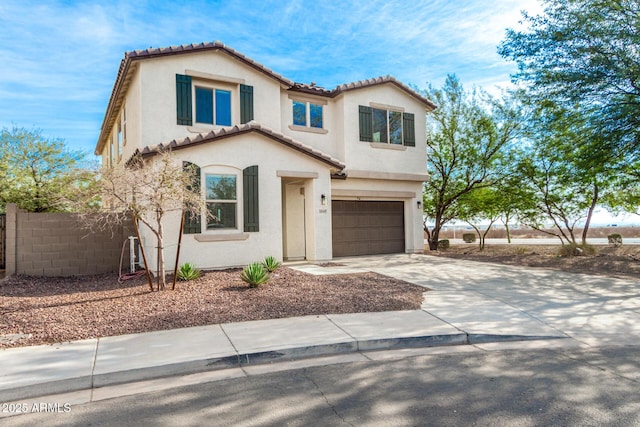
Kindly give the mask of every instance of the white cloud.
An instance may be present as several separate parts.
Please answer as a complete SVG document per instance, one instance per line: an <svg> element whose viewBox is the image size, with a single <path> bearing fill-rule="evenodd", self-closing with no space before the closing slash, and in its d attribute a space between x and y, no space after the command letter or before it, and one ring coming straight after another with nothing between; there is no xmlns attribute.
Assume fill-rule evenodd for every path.
<svg viewBox="0 0 640 427"><path fill-rule="evenodd" d="M4 0L0 5L0 55L3 59L3 71L0 77L0 126L23 125L40 127L48 134L56 132L75 146L91 149L95 142L122 54L130 50L220 40L286 77L301 82L315 81L320 85L330 88L342 83L389 74L423 89L429 81L439 87L448 73L457 73L466 86L506 84L515 67L497 56L496 45L504 36L505 27L516 27L523 7L538 13L539 2L530 0L494 0L490 6L479 0L457 1L441 0L409 2L402 0L379 0L344 2L293 0L279 0L212 2L204 0L176 3L169 1L66 1Z"/></svg>

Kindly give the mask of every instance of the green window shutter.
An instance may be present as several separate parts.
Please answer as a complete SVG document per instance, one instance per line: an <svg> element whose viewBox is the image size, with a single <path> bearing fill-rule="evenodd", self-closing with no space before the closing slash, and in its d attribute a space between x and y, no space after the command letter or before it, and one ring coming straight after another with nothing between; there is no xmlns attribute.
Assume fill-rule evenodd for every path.
<svg viewBox="0 0 640 427"><path fill-rule="evenodd" d="M372 108L367 106L359 106L359 121L360 137L360 141L371 142L373 141L372 120Z"/></svg>
<svg viewBox="0 0 640 427"><path fill-rule="evenodd" d="M403 127L404 141L404 145L407 146L415 147L415 125L414 114L410 113L403 113Z"/></svg>
<svg viewBox="0 0 640 427"><path fill-rule="evenodd" d="M245 232L259 232L259 202L258 179L258 166L254 165L243 170L243 193L244 229Z"/></svg>
<svg viewBox="0 0 640 427"><path fill-rule="evenodd" d="M240 103L241 119L241 123L247 123L254 119L253 98L253 86L251 86L240 84Z"/></svg>
<svg viewBox="0 0 640 427"><path fill-rule="evenodd" d="M185 212L183 231L184 234L197 234L201 233L201 220L200 215L193 215L188 212ZM187 188L190 191L200 193L201 183L200 184L201 176L201 169L194 163L183 161L183 170L192 173L194 177L194 185Z"/></svg>
<svg viewBox="0 0 640 427"><path fill-rule="evenodd" d="M177 111L177 125L192 125L192 101L191 78L190 76L176 74L176 89Z"/></svg>

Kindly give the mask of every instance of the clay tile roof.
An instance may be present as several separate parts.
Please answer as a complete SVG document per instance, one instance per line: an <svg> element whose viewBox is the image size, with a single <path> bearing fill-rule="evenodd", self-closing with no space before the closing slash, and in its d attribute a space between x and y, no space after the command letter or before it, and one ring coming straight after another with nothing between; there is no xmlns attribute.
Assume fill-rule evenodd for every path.
<svg viewBox="0 0 640 427"><path fill-rule="evenodd" d="M331 91L331 96L334 97L341 93L352 90L383 84L390 83L395 85L406 92L413 97L424 104L431 110L432 110L438 107L430 100L408 86L398 80L392 76L389 75L348 83L340 85Z"/></svg>
<svg viewBox="0 0 640 427"><path fill-rule="evenodd" d="M323 96L331 96L331 91L319 86L317 86L314 84L295 83L290 89L292 91L308 93Z"/></svg>
<svg viewBox="0 0 640 427"><path fill-rule="evenodd" d="M312 147L295 140L288 136L261 125L258 122L252 121L248 123L234 126L199 134L193 137L188 137L171 141L153 146L147 146L140 150L136 150L132 158L137 156L150 157L168 148L172 150L177 150L206 143L209 143L250 132L256 132L284 145L327 164L337 171L344 169L345 164L339 160Z"/></svg>
<svg viewBox="0 0 640 427"><path fill-rule="evenodd" d="M312 84L296 83L289 88L290 91L304 93L333 98L344 92L388 83L395 85L422 103L430 110L436 109L436 105L431 101L416 91L412 89L392 76L388 75L359 81L342 84L331 90L326 89Z"/></svg>

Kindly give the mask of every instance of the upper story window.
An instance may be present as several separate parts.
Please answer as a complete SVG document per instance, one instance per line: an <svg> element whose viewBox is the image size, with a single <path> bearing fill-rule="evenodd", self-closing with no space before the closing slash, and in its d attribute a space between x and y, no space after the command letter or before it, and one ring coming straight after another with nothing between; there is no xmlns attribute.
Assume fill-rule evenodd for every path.
<svg viewBox="0 0 640 427"><path fill-rule="evenodd" d="M119 160L122 155L123 151L123 127L122 122L119 122L117 128L117 140L118 154L118 158Z"/></svg>
<svg viewBox="0 0 640 427"><path fill-rule="evenodd" d="M373 108L372 110L373 128L373 135L372 133L373 142L381 142L402 145L403 141L402 112L389 110L384 110Z"/></svg>
<svg viewBox="0 0 640 427"><path fill-rule="evenodd" d="M196 123L210 124L212 125L231 126L231 92L227 90L215 89L203 87L195 87L195 111Z"/></svg>
<svg viewBox="0 0 640 427"><path fill-rule="evenodd" d="M321 134L327 134L328 131L325 127L325 116L327 101L321 99L317 99L297 94L290 94L289 98L292 102L292 124L289 125L289 129L299 131Z"/></svg>
<svg viewBox="0 0 640 427"><path fill-rule="evenodd" d="M414 114L390 109L386 109L367 106L359 106L359 115L360 140L369 142L380 143L386 143L396 145L415 146L415 123Z"/></svg>
<svg viewBox="0 0 640 427"><path fill-rule="evenodd" d="M293 124L297 126L302 126L323 129L323 106L309 102L298 101L294 100L293 103Z"/></svg>
<svg viewBox="0 0 640 427"><path fill-rule="evenodd" d="M126 122L126 107L123 107L122 124L122 126L121 131L122 129L123 146L126 146L127 141Z"/></svg>
<svg viewBox="0 0 640 427"><path fill-rule="evenodd" d="M176 124L181 125L192 126L194 122L204 124L226 126L232 126L232 96L234 105L239 106L240 117L240 123L247 123L254 119L253 96L254 98L253 86L247 85L237 79L191 71L199 76L198 85L193 85L192 76L176 74Z"/></svg>
<svg viewBox="0 0 640 427"><path fill-rule="evenodd" d="M207 224L207 229L236 229L237 206L236 175L218 174L206 174L205 178L206 186L206 196L207 208L211 214Z"/></svg>

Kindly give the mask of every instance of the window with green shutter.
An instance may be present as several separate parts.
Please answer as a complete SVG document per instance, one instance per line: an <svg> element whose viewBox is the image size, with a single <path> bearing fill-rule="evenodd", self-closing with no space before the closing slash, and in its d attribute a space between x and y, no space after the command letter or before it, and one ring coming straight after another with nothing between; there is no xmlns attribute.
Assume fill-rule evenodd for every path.
<svg viewBox="0 0 640 427"><path fill-rule="evenodd" d="M359 119L360 137L360 141L371 142L373 141L372 118L372 108L367 106L359 106Z"/></svg>
<svg viewBox="0 0 640 427"><path fill-rule="evenodd" d="M415 147L415 116L411 113L405 113L395 110L390 110L368 107L370 106L359 106L359 125L360 141L381 143L385 143Z"/></svg>
<svg viewBox="0 0 640 427"><path fill-rule="evenodd" d="M191 87L192 81L190 76L176 74L176 94L177 116L177 125L192 125L192 89Z"/></svg>
<svg viewBox="0 0 640 427"><path fill-rule="evenodd" d="M201 218L199 214L195 215L185 211L183 230L183 234L197 234L201 233ZM189 191L193 191L200 194L201 182L201 172L200 167L193 163L184 161L183 164L183 170L193 175L192 185L187 188Z"/></svg>
<svg viewBox="0 0 640 427"><path fill-rule="evenodd" d="M415 141L415 125L414 114L410 113L404 113L403 116L404 145L407 146L415 147L416 142Z"/></svg>
<svg viewBox="0 0 640 427"><path fill-rule="evenodd" d="M205 181L206 188L205 192L207 207L209 214L207 225L207 230L228 229L237 229L237 176L228 174L205 174Z"/></svg>
<svg viewBox="0 0 640 427"><path fill-rule="evenodd" d="M243 170L243 192L244 232L259 232L259 202L258 179L258 166L254 165Z"/></svg>
<svg viewBox="0 0 640 427"><path fill-rule="evenodd" d="M240 87L240 105L241 119L241 123L247 123L254 119L253 98L253 86L241 84Z"/></svg>

